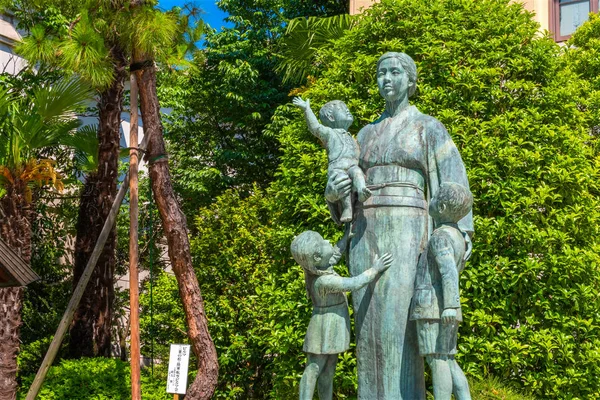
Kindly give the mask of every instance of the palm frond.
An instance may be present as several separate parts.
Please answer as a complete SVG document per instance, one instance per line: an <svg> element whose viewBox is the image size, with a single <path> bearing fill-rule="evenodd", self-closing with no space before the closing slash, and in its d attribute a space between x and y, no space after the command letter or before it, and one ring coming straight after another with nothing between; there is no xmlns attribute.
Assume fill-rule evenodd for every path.
<svg viewBox="0 0 600 400"><path fill-rule="evenodd" d="M93 93L90 87L86 85L78 79L62 79L49 86L39 88L34 91L34 111L46 122L56 119L60 119L72 117L73 112L78 108L85 105L87 101L92 99Z"/></svg>
<svg viewBox="0 0 600 400"><path fill-rule="evenodd" d="M98 156L99 144L97 135L98 129L98 125L87 125L80 128L76 133L65 138L65 140L61 143L74 149L74 158L78 169L85 172L92 172L96 170L98 166Z"/></svg>
<svg viewBox="0 0 600 400"><path fill-rule="evenodd" d="M19 98L7 88L0 88L0 165L9 166L13 165L13 152L15 136L14 134L15 118L15 105L18 104Z"/></svg>
<svg viewBox="0 0 600 400"><path fill-rule="evenodd" d="M31 30L30 35L25 37L16 45L15 49L18 54L27 59L29 63L34 64L39 62L46 63L51 63L56 59L58 48L59 48L57 39L51 35L48 35L44 26L40 25L36 25Z"/></svg>
<svg viewBox="0 0 600 400"><path fill-rule="evenodd" d="M71 35L60 43L60 49L61 55L60 62L63 67L69 70L77 72L81 77L88 81L97 88L103 88L108 86L113 80L114 74L111 57L102 37L96 30L92 22L88 16L83 14L80 21L75 25L71 32Z"/></svg>
<svg viewBox="0 0 600 400"><path fill-rule="evenodd" d="M177 20L175 16L171 14L163 13L150 7L143 7L137 10L130 23L135 29L132 35L132 41L131 43L136 51L158 58L165 56L165 52L168 52L174 44L179 28L177 24Z"/></svg>
<svg viewBox="0 0 600 400"><path fill-rule="evenodd" d="M34 187L50 186L55 188L60 192L64 190L64 185L61 174L55 169L55 160L45 159L39 160L31 159L27 161L24 167L20 172L19 181L28 183L25 190L25 197L28 202L31 202L32 198L32 193L31 188Z"/></svg>
<svg viewBox="0 0 600 400"><path fill-rule="evenodd" d="M0 164L12 171L16 171L23 167L24 163L36 155L39 149L60 145L62 140L73 132L80 124L73 112L91 96L90 89L75 80L61 80L53 84L37 88L31 96L26 96L13 93L5 89L0 90L0 145Z"/></svg>
<svg viewBox="0 0 600 400"><path fill-rule="evenodd" d="M352 29L356 22L356 18L347 14L343 14L329 17L321 17L297 18L290 21L285 34L282 47L279 55L280 61L276 69L278 72L282 73L284 82L298 83L304 80L307 76L312 74L314 69L313 65L314 59L318 51L323 48L331 41L342 36L346 30Z"/></svg>

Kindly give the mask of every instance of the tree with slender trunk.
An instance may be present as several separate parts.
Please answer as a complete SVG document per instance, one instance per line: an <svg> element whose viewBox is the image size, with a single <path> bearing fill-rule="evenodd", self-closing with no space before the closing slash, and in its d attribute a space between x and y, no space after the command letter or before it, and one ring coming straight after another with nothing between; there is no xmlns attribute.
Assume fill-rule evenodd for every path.
<svg viewBox="0 0 600 400"><path fill-rule="evenodd" d="M159 105L156 93L156 75L153 64L137 72L140 91L141 109L145 132L148 137L146 160L149 164L149 171L152 182L152 189L161 218L164 232L167 238L169 259L179 285L179 291L186 316L189 337L194 353L198 359L198 373L195 380L188 390L187 396L191 399L210 399L217 385L218 371L218 362L216 350L208 329L208 325L199 284L193 268L186 220L173 190L159 112Z"/></svg>
<svg viewBox="0 0 600 400"><path fill-rule="evenodd" d="M142 40L148 27L144 24L155 24L149 16L163 17L156 10L133 1L132 38L133 49L132 66L138 84L142 118L144 125L144 133L147 137L147 148L145 158L149 165L149 172L152 184L152 189L167 240L169 258L179 286L179 291L186 317L189 337L193 351L198 360L198 372L194 381L188 389L186 396L191 399L206 400L211 399L217 386L218 374L218 359L215 346L208 330L208 324L198 280L193 269L186 218L174 192L168 162L156 86L156 70L154 61L156 41L150 42Z"/></svg>
<svg viewBox="0 0 600 400"><path fill-rule="evenodd" d="M0 199L0 237L19 253L25 262L31 263L31 216L32 186L53 186L61 190L62 182L52 160L38 157L40 150L64 143L79 124L72 113L85 102L91 95L87 88L75 81L62 80L52 85L38 88L30 96L7 89L0 89L0 185L4 193ZM0 306L2 310L0 314L0 400L11 400L16 398L17 384L16 380L17 364L16 358L20 347L19 332L23 299L23 288L0 288Z"/></svg>

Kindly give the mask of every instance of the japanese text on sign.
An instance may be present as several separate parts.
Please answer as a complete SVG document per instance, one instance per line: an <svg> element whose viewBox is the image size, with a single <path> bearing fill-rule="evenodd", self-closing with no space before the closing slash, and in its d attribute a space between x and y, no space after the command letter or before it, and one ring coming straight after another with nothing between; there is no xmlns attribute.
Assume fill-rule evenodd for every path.
<svg viewBox="0 0 600 400"><path fill-rule="evenodd" d="M167 393L182 394L186 393L188 369L189 361L190 345L176 344L171 344L170 349L169 365L168 370Z"/></svg>

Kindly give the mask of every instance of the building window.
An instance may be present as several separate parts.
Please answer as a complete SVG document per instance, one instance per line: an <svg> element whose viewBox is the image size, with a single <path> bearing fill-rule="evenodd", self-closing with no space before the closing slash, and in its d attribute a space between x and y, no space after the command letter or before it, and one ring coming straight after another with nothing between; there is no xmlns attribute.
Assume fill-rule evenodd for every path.
<svg viewBox="0 0 600 400"><path fill-rule="evenodd" d="M554 33L555 41L562 41L566 40L575 32L578 27L588 20L588 16L590 12L594 12L598 13L600 6L600 0L550 0L552 5L551 10L551 29Z"/></svg>

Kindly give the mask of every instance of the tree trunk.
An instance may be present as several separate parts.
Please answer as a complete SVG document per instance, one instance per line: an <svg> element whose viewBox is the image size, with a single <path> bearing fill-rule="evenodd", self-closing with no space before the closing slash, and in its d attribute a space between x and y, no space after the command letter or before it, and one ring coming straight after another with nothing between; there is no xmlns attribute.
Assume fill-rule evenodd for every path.
<svg viewBox="0 0 600 400"><path fill-rule="evenodd" d="M21 311L23 303L23 288L19 286L14 288L0 288L0 400L16 400L17 386L16 376L17 370L17 357L20 346ZM0 201L0 236L12 249L16 250L28 265L31 261L31 226L29 205L24 197L25 186L17 181L13 187L8 188L8 191Z"/></svg>
<svg viewBox="0 0 600 400"><path fill-rule="evenodd" d="M126 60L121 49L116 46L110 50L115 61L115 78L111 86L100 94L99 109L99 125L98 136L99 142L98 171L88 175L80 202L77 226L73 288L74 290L86 266L116 196L120 142L120 129L122 105L126 75ZM116 230L113 228L74 317L70 330L69 355L74 358L99 356L111 357L111 340L112 308L114 300L114 281L116 238Z"/></svg>
<svg viewBox="0 0 600 400"><path fill-rule="evenodd" d="M198 360L198 372L196 378L188 390L186 398L190 399L207 400L211 398L217 385L218 373L218 362L216 350L209 332L200 289L192 264L186 219L174 194L167 160L159 109L160 109L156 92L156 74L154 66L150 65L136 72L139 90L144 134L148 136L146 159L149 163L149 170L152 182L152 188L168 244L168 252L171 264L179 285L179 291L186 316L189 336L193 351ZM133 65L137 65L146 57L136 57Z"/></svg>

